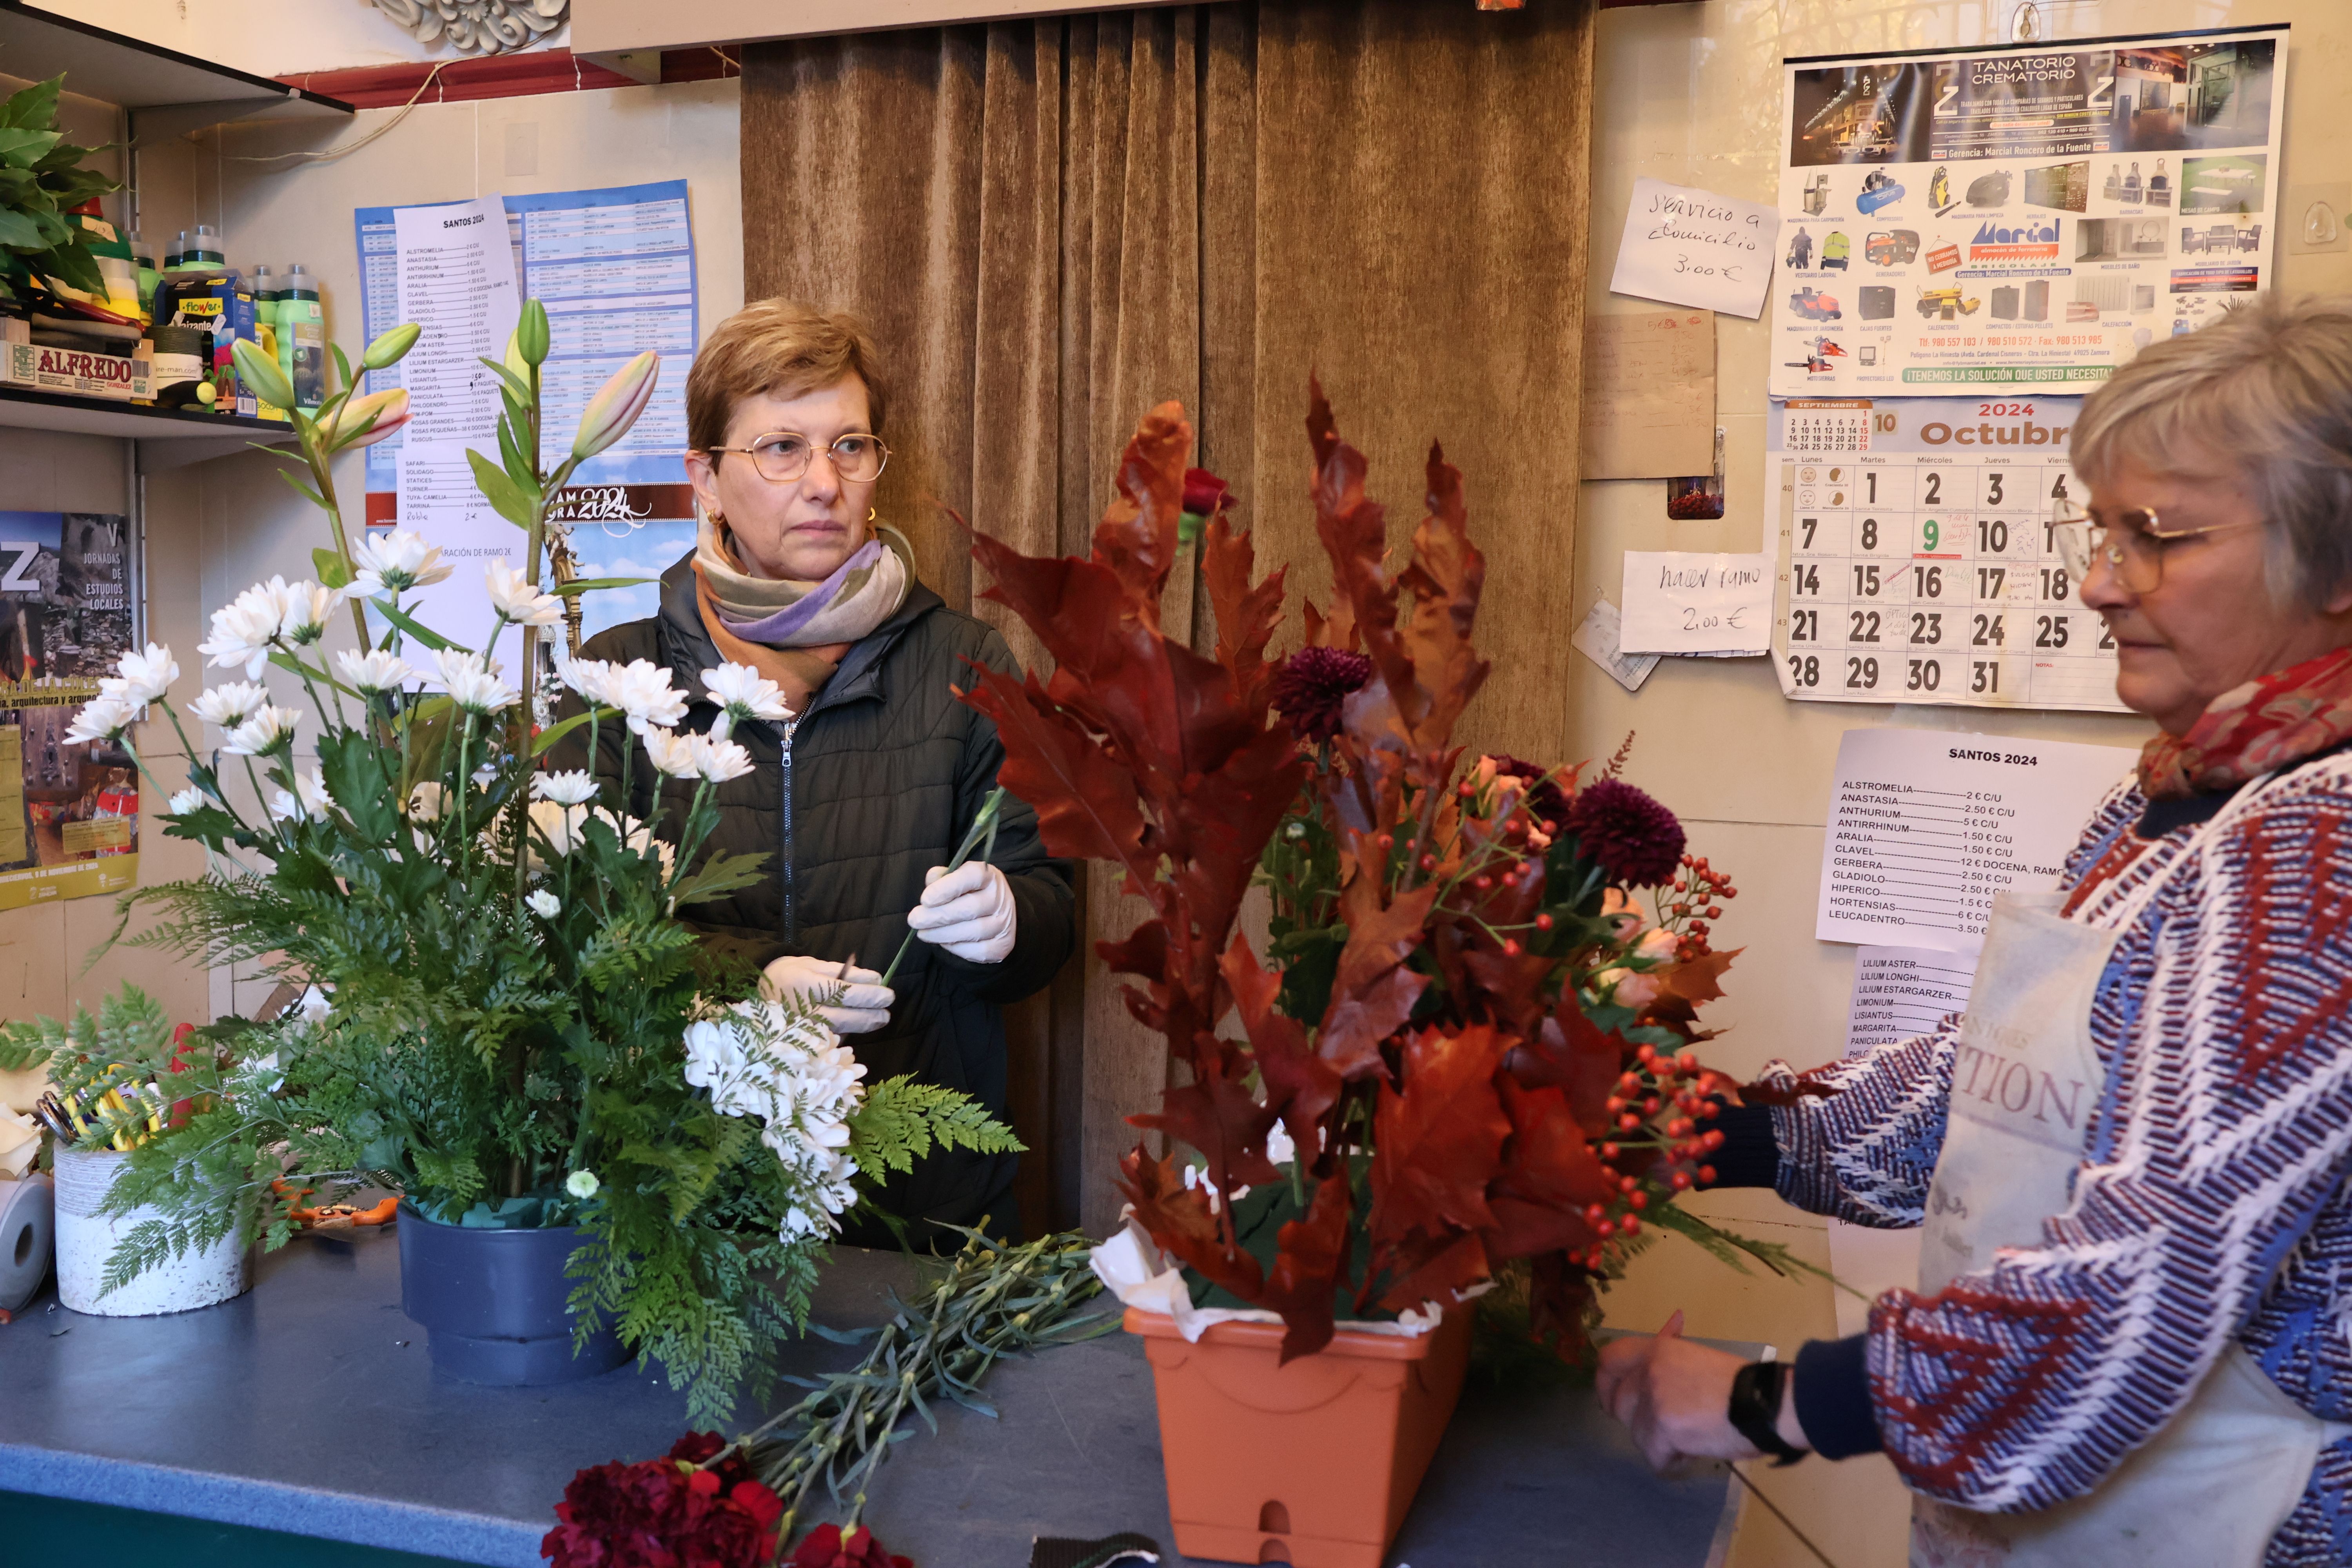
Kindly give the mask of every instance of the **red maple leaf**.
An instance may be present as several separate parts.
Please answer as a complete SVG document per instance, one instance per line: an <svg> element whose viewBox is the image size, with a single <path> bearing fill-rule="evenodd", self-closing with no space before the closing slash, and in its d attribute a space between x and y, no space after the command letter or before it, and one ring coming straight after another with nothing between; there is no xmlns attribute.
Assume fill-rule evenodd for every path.
<svg viewBox="0 0 2352 1568"><path fill-rule="evenodd" d="M1374 1238L1398 1238L1415 1229L1435 1232L1487 1227L1495 1222L1485 1195L1503 1144L1512 1131L1495 1086L1505 1042L1489 1025L1473 1024L1454 1031L1423 1029L1405 1037L1402 1053L1401 1089L1381 1086L1375 1121L1376 1159L1371 1169Z"/></svg>

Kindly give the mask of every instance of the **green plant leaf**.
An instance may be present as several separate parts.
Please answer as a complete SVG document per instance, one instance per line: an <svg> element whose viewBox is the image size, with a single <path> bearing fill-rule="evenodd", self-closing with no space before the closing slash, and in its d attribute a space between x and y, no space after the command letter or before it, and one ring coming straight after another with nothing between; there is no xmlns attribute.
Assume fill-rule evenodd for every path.
<svg viewBox="0 0 2352 1568"><path fill-rule="evenodd" d="M576 579L568 583L548 585L542 591L557 596L572 596L592 591L635 586L657 582L653 578L631 577L605 577L588 579Z"/></svg>
<svg viewBox="0 0 2352 1568"><path fill-rule="evenodd" d="M416 621L405 612L382 600L371 601L375 610L409 637L436 650L455 648L458 651L470 653L474 650L457 644Z"/></svg>
<svg viewBox="0 0 2352 1568"><path fill-rule="evenodd" d="M544 754L567 735L600 715L606 720L622 718L621 710L609 708L594 708L563 720L543 731L535 737L531 748L533 756Z"/></svg>
<svg viewBox="0 0 2352 1568"><path fill-rule="evenodd" d="M31 85L12 95L0 109L0 125L19 128L48 127L54 122L64 74Z"/></svg>
<svg viewBox="0 0 2352 1568"><path fill-rule="evenodd" d="M469 447L467 457L478 489L499 514L519 528L529 530L536 509L536 497L527 494L502 468Z"/></svg>
<svg viewBox="0 0 2352 1568"><path fill-rule="evenodd" d="M61 132L10 127L0 129L0 160L15 167L29 169L62 140Z"/></svg>
<svg viewBox="0 0 2352 1568"><path fill-rule="evenodd" d="M17 249L34 249L45 247L47 243L39 227L30 217L22 212L0 209L0 245Z"/></svg>
<svg viewBox="0 0 2352 1568"><path fill-rule="evenodd" d="M481 363L499 375L511 394L528 407L530 398L529 384L517 375L501 362L487 357L478 356Z"/></svg>
<svg viewBox="0 0 2352 1568"><path fill-rule="evenodd" d="M315 506L324 510L326 503L313 488L298 476L298 470L292 468L281 468L276 471L283 481ZM275 448L251 444L259 449L283 456ZM327 583L328 586L341 586L340 583ZM320 580L326 584L323 574Z"/></svg>
<svg viewBox="0 0 2352 1568"><path fill-rule="evenodd" d="M770 858L766 852L739 854L719 851L712 854L696 872L679 880L671 890L672 903L679 908L713 899L724 893L757 884L765 875L761 868Z"/></svg>
<svg viewBox="0 0 2352 1568"><path fill-rule="evenodd" d="M340 588L347 585L352 580L351 569L340 553L331 548L317 547L312 552L315 571L319 582L329 588Z"/></svg>

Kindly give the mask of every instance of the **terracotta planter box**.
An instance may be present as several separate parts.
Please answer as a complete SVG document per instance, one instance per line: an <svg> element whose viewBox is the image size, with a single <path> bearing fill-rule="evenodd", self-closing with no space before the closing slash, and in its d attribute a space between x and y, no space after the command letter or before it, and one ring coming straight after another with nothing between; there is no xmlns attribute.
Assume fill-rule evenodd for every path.
<svg viewBox="0 0 2352 1568"><path fill-rule="evenodd" d="M1244 1563L1287 1563L1301 1568L1381 1568L1454 1410L1466 1371L1474 1310L1456 1308L1434 1331L1413 1339L1341 1330L1323 1352L1280 1366L1281 1324L1221 1322L1189 1344L1168 1316L1129 1309L1124 1328L1144 1338L1153 1372L1176 1548L1189 1557Z"/></svg>

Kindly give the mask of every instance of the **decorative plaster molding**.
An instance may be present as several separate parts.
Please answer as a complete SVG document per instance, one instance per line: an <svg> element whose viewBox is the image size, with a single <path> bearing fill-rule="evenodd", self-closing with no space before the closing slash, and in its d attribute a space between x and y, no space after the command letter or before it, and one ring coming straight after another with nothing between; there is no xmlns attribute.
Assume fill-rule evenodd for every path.
<svg viewBox="0 0 2352 1568"><path fill-rule="evenodd" d="M567 18L571 0L372 0L378 9L428 46L446 40L453 48L467 55L492 55L525 47L562 26Z"/></svg>

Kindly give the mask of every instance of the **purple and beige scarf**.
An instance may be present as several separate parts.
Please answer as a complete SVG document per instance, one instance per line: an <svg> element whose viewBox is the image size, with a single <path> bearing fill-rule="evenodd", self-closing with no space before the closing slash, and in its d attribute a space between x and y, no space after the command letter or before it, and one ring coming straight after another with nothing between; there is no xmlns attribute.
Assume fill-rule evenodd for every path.
<svg viewBox="0 0 2352 1568"><path fill-rule="evenodd" d="M801 714L854 644L873 631L903 605L913 579L911 545L895 530L884 525L827 578L819 582L761 579L743 571L727 529L706 517L700 522L694 564L698 605L704 626L725 659L751 666L779 684L793 714Z"/></svg>

